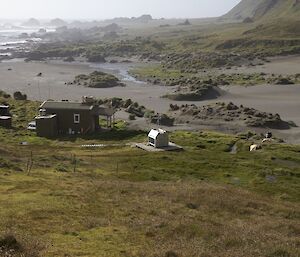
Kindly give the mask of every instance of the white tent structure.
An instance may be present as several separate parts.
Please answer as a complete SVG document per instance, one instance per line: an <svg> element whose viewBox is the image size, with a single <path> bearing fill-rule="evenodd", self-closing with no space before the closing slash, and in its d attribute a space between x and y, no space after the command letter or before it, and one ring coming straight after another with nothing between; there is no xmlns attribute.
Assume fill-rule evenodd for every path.
<svg viewBox="0 0 300 257"><path fill-rule="evenodd" d="M168 147L169 145L169 137L167 131L160 129L153 129L149 132L148 137L148 145L149 145L156 148L161 148Z"/></svg>

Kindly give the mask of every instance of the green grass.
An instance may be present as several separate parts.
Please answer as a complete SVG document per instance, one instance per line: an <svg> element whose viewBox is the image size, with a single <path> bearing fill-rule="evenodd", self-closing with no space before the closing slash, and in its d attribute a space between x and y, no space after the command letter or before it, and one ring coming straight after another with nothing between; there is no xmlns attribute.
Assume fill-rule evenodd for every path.
<svg viewBox="0 0 300 257"><path fill-rule="evenodd" d="M126 129L126 123L118 121L114 129L110 131L104 131L98 134L79 137L70 136L62 137L53 140L37 137L34 132L26 131L26 125L34 116L38 103L27 101L20 101L9 100L13 117L13 129L6 129L0 128L0 135L2 142L2 160L6 162L5 168L11 164L14 169L26 166L22 161L27 160L28 153L32 152L37 159L46 158L49 162L53 161L52 170L58 165L62 164L69 168L73 165L68 158L60 163L56 156L71 156L75 154L78 158L82 158L83 168L89 167L89 158L99 158L101 164L108 168L106 173L114 172L117 162L120 166L119 177L133 181L161 180L172 181L189 178L230 184L234 184L238 178L240 186L260 192L270 193L277 196L284 194L291 200L298 200L299 176L300 150L299 146L275 143L264 146L262 151L255 153L249 153L249 147L252 142L246 140L241 137L211 132L171 132L171 141L184 147L184 151L180 154L176 152L156 153L148 153L132 148L127 145L134 142L142 142L147 139L147 131L130 131ZM98 150L84 149L79 146L86 144L102 144L107 146ZM238 154L230 154L230 148L238 141ZM270 183L265 179L269 176L276 176L276 183ZM21 147L20 142L26 142L29 144ZM231 167L234 162L236 167ZM79 163L78 168L81 168Z"/></svg>
<svg viewBox="0 0 300 257"><path fill-rule="evenodd" d="M299 189L300 175L299 166L300 160L299 153L300 147L281 144L266 145L261 152L253 153L249 152L250 143L235 137L211 132L196 133L182 132L175 132L171 134L172 141L183 146L185 150L181 153L146 153L125 145L131 142L138 142L146 140L146 132L131 132L124 130L117 130L112 132L105 132L101 135L79 138L67 137L52 141L34 136L17 136L9 141L7 147L1 147L3 153L1 170L24 170L29 154L32 150L37 166L42 166L49 161L50 170L57 170L57 167L64 167L66 171L73 171L72 155L76 155L78 162L77 169L82 170L89 168L93 162L100 162L100 167L96 166L94 170L102 173L101 167L105 167L104 172L114 178L117 165L119 170L118 177L126 180L135 181L175 181L179 179L194 179L229 184L235 184L250 190L294 201L299 199ZM107 147L102 148L97 151L79 148L83 144L103 144ZM230 147L239 139L239 149L238 154L230 154ZM28 146L17 146L22 141L28 142ZM275 178L274 183L267 180L270 176ZM15 152L13 156L9 155L13 151ZM67 156L62 159L58 156Z"/></svg>
<svg viewBox="0 0 300 257"><path fill-rule="evenodd" d="M153 66L139 67L131 70L130 73L134 76L138 78L139 80L148 81L155 84L159 84L169 86L188 85L199 86L204 86L210 83L210 85L235 85L244 86L259 85L283 83L279 80L286 79L289 83L298 84L300 83L300 75L298 74L282 76L283 75L278 75L262 73L252 73L248 74L238 73L227 74L220 71L193 73L195 72L183 72L178 69L168 69L160 65L151 65ZM264 63L260 63L261 66Z"/></svg>
<svg viewBox="0 0 300 257"><path fill-rule="evenodd" d="M265 146L261 151L249 153L250 142L241 137L212 132L188 132L180 131L171 133L171 141L184 147L184 152L149 153L130 146L131 142L144 142L148 133L140 131L127 131L122 122L117 129L94 136L78 138L67 137L51 140L36 137L34 133L27 133L21 125L31 120L36 104L29 102L10 102L16 107L11 112L25 120L11 130L0 128L1 145L0 150L0 237L10 231L29 253L34 241L42 245L41 256L164 256L171 251L181 256L225 256L229 250L232 256L298 256L300 205L300 146L273 143ZM103 148L82 148L81 144L105 144ZM32 169L28 174L26 168L32 152L33 160ZM229 152L233 144L239 145L236 155ZM21 111L21 105L29 110L26 114ZM25 140L30 144L24 146L18 144ZM23 239L30 238L30 243Z"/></svg>
<svg viewBox="0 0 300 257"><path fill-rule="evenodd" d="M134 182L118 177L118 173L107 170L103 164L101 169L91 170L86 168L76 172L59 172L36 168L29 176L20 173L1 176L0 197L1 208L0 215L0 224L3 232L10 230L18 239L28 234L33 241L37 240L45 247L42 256L151 256L164 255L169 251L173 251L183 256L196 256L195 247L201 254L224 255L227 250L233 251L232 256L255 256L258 252L262 257L282 250L292 256L297 256L299 252L296 247L299 233L299 205L245 191L236 186L223 186L192 179L160 182L152 181Z"/></svg>
<svg viewBox="0 0 300 257"><path fill-rule="evenodd" d="M181 73L180 70L173 69L165 69L160 65L154 65L150 66L149 66L141 68L136 68L130 71L130 73L136 76L140 79L145 79L149 78L156 79L165 80L171 78L177 79L182 77L183 76L187 75L189 74Z"/></svg>
<svg viewBox="0 0 300 257"><path fill-rule="evenodd" d="M26 130L27 123L34 119L39 102L19 101L1 98L1 102L11 104L13 117L13 129L0 129L0 238L12 233L22 245L27 257L32 257L31 252L36 242L43 246L40 255L45 257L60 256L109 256L180 256L184 257L199 256L228 256L232 257L249 256L277 257L282 256L299 257L300 217L300 147L296 145L278 144L265 145L261 151L249 152L251 142L241 137L211 132L188 132L180 131L171 133L171 140L185 149L181 152L150 153L131 147L130 143L147 141L147 133L142 131L127 131L125 123L117 122L116 129L91 136L77 137L61 137L54 140L39 138L33 133ZM91 56L95 55L132 57L137 55L145 59L162 61L164 66L153 66L133 72L143 78L167 80L192 76L184 69L214 67L233 63L226 58L239 55L243 58L261 57L299 52L298 20L283 20L249 24L218 24L194 25L189 27L149 28L140 33L149 39L136 37L138 33L129 31L128 39L112 42L106 42L41 46L32 58L78 55ZM104 144L102 148L82 148L86 144ZM237 153L233 154L229 151L235 143L238 147ZM233 80L242 84L245 80L233 75ZM32 170L26 170L32 154ZM253 75L253 81L260 84L260 77ZM172 62L168 61L168 56L174 57ZM191 60L189 53L196 56ZM26 141L28 145L19 145Z"/></svg>

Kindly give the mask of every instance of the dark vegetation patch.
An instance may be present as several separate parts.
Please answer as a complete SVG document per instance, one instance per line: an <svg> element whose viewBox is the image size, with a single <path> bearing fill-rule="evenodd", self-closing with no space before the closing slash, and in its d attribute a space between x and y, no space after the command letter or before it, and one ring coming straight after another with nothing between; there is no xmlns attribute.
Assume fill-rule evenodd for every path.
<svg viewBox="0 0 300 257"><path fill-rule="evenodd" d="M192 85L180 86L176 89L174 93L165 95L164 97L172 100L181 101L197 101L215 99L219 97L220 95L220 89L214 86L206 84L202 85Z"/></svg>
<svg viewBox="0 0 300 257"><path fill-rule="evenodd" d="M176 105L171 105L170 108L176 118L179 119L186 116L190 117L193 121L210 120L221 120L225 122L234 122L238 121L249 127L257 127L279 129L288 129L292 127L297 126L292 122L288 122L284 121L280 118L279 114L273 114L259 111L255 109L242 106L238 106L232 103L218 103L199 107L195 105L184 105L180 106Z"/></svg>
<svg viewBox="0 0 300 257"><path fill-rule="evenodd" d="M131 75L135 77L140 80L148 82L153 84L157 84L165 86L189 87L206 86L213 86L238 85L247 86L265 84L276 84L280 85L299 84L300 82L300 74L287 75L283 76L283 75L270 74L262 72L258 73L251 73L247 74L243 73L222 73L218 71L214 74L208 73L206 69L202 69L197 71L197 73L182 72L176 69L166 69L159 65L157 66L152 66L134 69L130 71ZM256 64L250 63L249 66L253 66ZM264 63L258 63L261 65Z"/></svg>
<svg viewBox="0 0 300 257"><path fill-rule="evenodd" d="M29 61L42 61L48 58L67 58L82 57L91 62L106 62L106 57L114 56L125 57L129 57L138 56L142 59L158 60L161 52L165 47L164 43L153 40L138 37L133 40L120 40L113 42L104 42L92 43L88 42L82 43L76 43L56 42L40 44L34 49L27 53L25 52L15 52L13 56L16 58L25 58Z"/></svg>
<svg viewBox="0 0 300 257"><path fill-rule="evenodd" d="M23 170L21 166L22 164L22 160L18 158L7 158L7 156L5 157L0 157L0 170L21 172Z"/></svg>
<svg viewBox="0 0 300 257"><path fill-rule="evenodd" d="M80 85L93 88L107 88L121 86L125 86L125 84L121 82L118 78L113 75L106 73L98 71L94 71L88 75L82 74L76 76L74 81L72 82L67 83L70 84Z"/></svg>
<svg viewBox="0 0 300 257"><path fill-rule="evenodd" d="M0 91L0 97L4 98L5 99L12 97L11 96L11 95L1 90Z"/></svg>
<svg viewBox="0 0 300 257"><path fill-rule="evenodd" d="M27 95L22 93L23 92L17 91L15 92L14 92L13 96L15 100L27 100Z"/></svg>
<svg viewBox="0 0 300 257"><path fill-rule="evenodd" d="M130 99L122 100L124 99L118 98L112 98L110 99L99 99L98 102L100 104L109 104L116 109L123 110L129 113L129 120L134 120L137 118L135 117L141 118L145 118L154 124L158 124L166 126L173 126L174 122L174 118L170 117L166 114L160 114L156 113L152 110L147 109L146 107L136 102L134 102Z"/></svg>
<svg viewBox="0 0 300 257"><path fill-rule="evenodd" d="M212 52L206 52L178 53L174 53L168 54L162 57L162 67L168 69L178 69L182 72L195 73L199 70L207 68L212 68L229 67L236 66L249 63L255 59L255 57L241 55L232 53Z"/></svg>
<svg viewBox="0 0 300 257"><path fill-rule="evenodd" d="M13 234L9 233L0 238L0 256L3 257L40 257L42 252L43 248L38 242L28 238L15 237Z"/></svg>
<svg viewBox="0 0 300 257"><path fill-rule="evenodd" d="M291 39L285 40L275 39L253 40L249 38L241 38L239 39L231 39L224 42L216 46L216 50L236 50L237 52L241 51L245 51L245 49L250 49L248 50L250 53L257 49L256 56L271 56L275 54L274 51L281 49L285 50L281 52L276 52L277 55L284 54L300 54L300 40L296 39Z"/></svg>
<svg viewBox="0 0 300 257"><path fill-rule="evenodd" d="M283 75L268 74L263 72L259 73L244 74L242 73L222 74L214 76L210 75L208 76L215 84L220 85L243 85L247 86L264 84L277 85L285 85L296 84L300 83L300 74L288 75L283 76Z"/></svg>

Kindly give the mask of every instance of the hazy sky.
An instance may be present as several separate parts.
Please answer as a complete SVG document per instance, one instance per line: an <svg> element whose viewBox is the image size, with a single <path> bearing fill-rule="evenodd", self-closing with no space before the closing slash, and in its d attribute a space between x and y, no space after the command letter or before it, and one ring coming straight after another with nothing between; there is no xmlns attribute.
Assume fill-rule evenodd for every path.
<svg viewBox="0 0 300 257"><path fill-rule="evenodd" d="M41 18L53 18L60 17L70 19L101 19L124 16L128 17L137 16L144 14L150 14L156 18L167 17L165 18L180 17L192 18L218 16L223 14L236 5L241 0L1 0L1 10L0 19L9 18L28 18L32 17Z"/></svg>

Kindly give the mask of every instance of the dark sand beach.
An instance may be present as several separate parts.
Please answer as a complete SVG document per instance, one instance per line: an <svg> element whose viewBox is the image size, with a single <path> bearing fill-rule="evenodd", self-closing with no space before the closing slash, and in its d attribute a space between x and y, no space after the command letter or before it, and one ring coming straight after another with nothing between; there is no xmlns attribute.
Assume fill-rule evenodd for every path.
<svg viewBox="0 0 300 257"><path fill-rule="evenodd" d="M93 65L85 63L41 62L32 62L26 63L21 60L12 60L12 61L0 63L0 89L6 91L11 94L16 91L20 91L28 95L28 99L43 101L48 99L59 100L66 99L76 101L80 101L83 95L92 95L97 98L105 98L118 97L126 99L129 98L140 103L148 108L160 113L164 113L168 111L170 103L205 105L219 101L226 102L232 102L257 109L262 111L280 114L282 119L288 121L293 121L300 126L300 85L260 85L247 87L241 86L226 86L222 88L224 93L219 99L197 102L177 102L160 97L166 94L172 92L173 88L143 83L135 80L127 74L127 70L138 64L101 64ZM95 70L102 70L113 74L119 77L126 85L126 87L118 87L103 89L96 89L73 85L66 85L67 82L73 81L75 76L79 74L87 74ZM298 67L297 63L300 61L300 57L286 58L277 58L270 63L265 64L265 68L270 73L274 73L279 72L279 68L286 74L291 74L295 73ZM300 143L300 128L294 128L284 131L275 131L276 134L293 143ZM187 125L175 127L177 129L199 129L204 128L218 129L223 131L230 130L230 125L224 127L220 125L204 126ZM146 124L140 120L135 123L145 127ZM243 67L239 72L250 72L247 68ZM250 69L261 69L261 65ZM43 73L41 77L36 76L39 72Z"/></svg>

